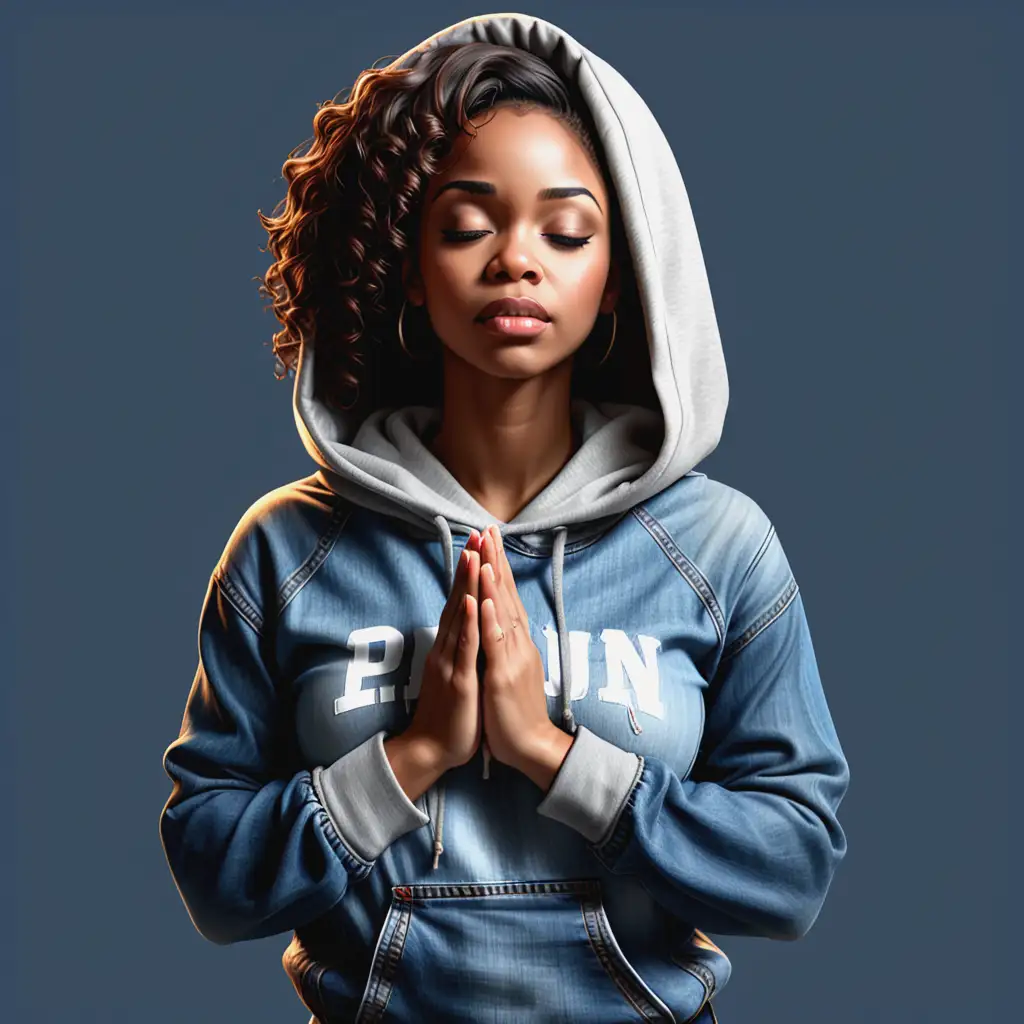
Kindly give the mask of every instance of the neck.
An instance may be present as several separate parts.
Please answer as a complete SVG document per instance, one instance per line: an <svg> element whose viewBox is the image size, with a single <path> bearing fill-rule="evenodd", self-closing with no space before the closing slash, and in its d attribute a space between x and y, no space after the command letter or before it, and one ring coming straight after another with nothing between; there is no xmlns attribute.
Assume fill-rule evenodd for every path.
<svg viewBox="0 0 1024 1024"><path fill-rule="evenodd" d="M578 448L570 413L571 358L548 372L526 380L488 376L446 351L444 357L444 396L440 428L426 444L467 492L500 523L507 523L557 476Z"/></svg>

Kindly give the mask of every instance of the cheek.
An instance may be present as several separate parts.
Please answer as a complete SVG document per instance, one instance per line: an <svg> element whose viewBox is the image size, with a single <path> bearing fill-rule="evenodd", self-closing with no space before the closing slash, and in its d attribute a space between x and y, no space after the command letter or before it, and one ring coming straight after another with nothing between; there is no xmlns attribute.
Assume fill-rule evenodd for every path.
<svg viewBox="0 0 1024 1024"><path fill-rule="evenodd" d="M596 259L582 255L577 265L569 264L562 271L563 287L579 297L585 303L595 303L600 300L607 282L610 265L607 255L599 255Z"/></svg>
<svg viewBox="0 0 1024 1024"><path fill-rule="evenodd" d="M430 248L423 255L420 266L423 270L423 280L428 292L440 296L444 296L447 300L458 299L472 281L473 265L468 262L465 255L460 253L456 249L440 248Z"/></svg>
<svg viewBox="0 0 1024 1024"><path fill-rule="evenodd" d="M447 254L430 253L427 258L432 262L420 265L431 268L422 276L431 315L436 323L452 316L464 300L461 295L458 272Z"/></svg>

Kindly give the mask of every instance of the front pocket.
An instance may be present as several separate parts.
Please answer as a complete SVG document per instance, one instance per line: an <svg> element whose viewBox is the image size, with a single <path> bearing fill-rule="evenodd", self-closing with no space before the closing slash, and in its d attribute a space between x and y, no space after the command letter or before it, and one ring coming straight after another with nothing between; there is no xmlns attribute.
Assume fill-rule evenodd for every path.
<svg viewBox="0 0 1024 1024"><path fill-rule="evenodd" d="M696 1024L705 1008L710 1012L710 1019L715 1020L713 1008L710 1003L711 997L725 985L731 973L731 964L724 951L713 942L706 934L698 929L694 929L686 946L673 952L671 956L673 963L685 970L700 981L704 990L704 995L699 1007L684 1024Z"/></svg>
<svg viewBox="0 0 1024 1024"><path fill-rule="evenodd" d="M673 1022L673 1014L627 961L614 937L603 906L600 881L594 879L548 881L395 886L386 920L381 928L356 1021L363 1024L385 1020L405 1021L464 1022L479 1019L479 1009L486 1006L489 1017L505 1020L552 1021L585 1020L590 1024L624 1024L631 1021Z"/></svg>

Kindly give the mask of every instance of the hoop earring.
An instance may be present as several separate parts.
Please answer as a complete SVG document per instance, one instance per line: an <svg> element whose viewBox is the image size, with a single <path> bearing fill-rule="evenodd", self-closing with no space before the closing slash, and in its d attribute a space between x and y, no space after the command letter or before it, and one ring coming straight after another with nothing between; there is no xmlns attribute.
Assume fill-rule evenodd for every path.
<svg viewBox="0 0 1024 1024"><path fill-rule="evenodd" d="M610 341L606 351L603 357L596 365L599 367L606 361L611 351L614 344L617 328L617 314L614 308L612 312L613 324Z"/></svg>
<svg viewBox="0 0 1024 1024"><path fill-rule="evenodd" d="M398 319L397 330L400 347L412 361L424 361L430 356L422 357L416 357L409 351L405 344L403 329L403 319L406 306L408 300L403 300L403 302Z"/></svg>

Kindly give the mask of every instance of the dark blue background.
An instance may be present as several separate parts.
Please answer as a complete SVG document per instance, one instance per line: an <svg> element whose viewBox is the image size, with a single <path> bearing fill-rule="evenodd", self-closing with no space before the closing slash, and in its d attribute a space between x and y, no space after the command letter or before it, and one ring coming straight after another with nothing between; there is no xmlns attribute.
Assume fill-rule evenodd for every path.
<svg viewBox="0 0 1024 1024"><path fill-rule="evenodd" d="M534 2L518 8L555 22L621 71L647 101L670 139L692 200L730 372L731 401L721 446L700 468L751 495L775 522L803 591L827 696L853 772L841 815L851 846L815 928L799 944L727 939L735 977L716 1003L723 1024L1010 1020L1016 889L1010 885L1010 830L1021 805L1009 753L1018 729L1020 671L1009 655L1019 598L1009 503L1021 459L1009 417L1022 337L1010 282L1019 286L1020 103L1009 60L1020 53L1018 25L996 6L738 3L660 8ZM309 137L316 104L442 27L491 8L471 3L27 4L7 26L3 203L16 240L5 248L5 423L9 566L2 595L10 629L5 693L4 967L18 979L0 994L4 1020L304 1024L307 1018L279 964L288 935L221 949L193 929L162 856L156 821L170 788L160 757L176 735L195 668L198 612L211 570L241 512L264 491L313 471L291 419L291 382L275 382L269 340L276 326L252 280L270 265L256 209L269 213L285 192L279 169L289 149Z"/></svg>

